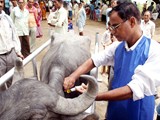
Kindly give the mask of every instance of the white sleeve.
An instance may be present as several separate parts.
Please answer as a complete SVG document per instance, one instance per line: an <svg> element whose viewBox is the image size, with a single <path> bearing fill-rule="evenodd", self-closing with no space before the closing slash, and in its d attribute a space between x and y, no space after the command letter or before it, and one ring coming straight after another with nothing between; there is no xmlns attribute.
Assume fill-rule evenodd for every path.
<svg viewBox="0 0 160 120"><path fill-rule="evenodd" d="M144 65L140 65L135 69L134 74L131 81L128 85L131 89L133 93L133 99L134 101L137 100L144 98L144 96L156 95L156 89L160 84L160 55L158 51L160 51L160 46L156 41L152 40L151 39L151 44L148 58L145 63Z"/></svg>
<svg viewBox="0 0 160 120"><path fill-rule="evenodd" d="M153 23L153 25L151 27L151 37L153 38L155 31L155 23Z"/></svg>
<svg viewBox="0 0 160 120"><path fill-rule="evenodd" d="M95 66L98 67L102 65L109 65L113 66L114 64L114 57L115 51L120 42L116 41L115 43L114 41L111 45L107 46L107 47L104 51L100 51L102 52L96 54L91 57L93 61Z"/></svg>

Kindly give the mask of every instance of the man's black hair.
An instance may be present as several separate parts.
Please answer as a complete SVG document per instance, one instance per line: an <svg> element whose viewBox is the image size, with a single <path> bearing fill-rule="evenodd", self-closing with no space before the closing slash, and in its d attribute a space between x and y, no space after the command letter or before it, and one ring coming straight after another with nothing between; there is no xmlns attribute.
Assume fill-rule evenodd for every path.
<svg viewBox="0 0 160 120"><path fill-rule="evenodd" d="M131 2L125 2L121 3L118 5L112 8L112 9L109 13L109 17L113 11L117 12L120 18L125 21L126 20L127 20L132 17L132 16L136 18L137 21L140 25L141 19L141 15L139 9Z"/></svg>

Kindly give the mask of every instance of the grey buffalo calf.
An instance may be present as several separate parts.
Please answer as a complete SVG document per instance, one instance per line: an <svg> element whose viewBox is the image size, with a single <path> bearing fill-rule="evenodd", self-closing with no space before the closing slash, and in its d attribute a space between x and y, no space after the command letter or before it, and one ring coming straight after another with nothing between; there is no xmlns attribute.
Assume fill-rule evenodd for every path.
<svg viewBox="0 0 160 120"><path fill-rule="evenodd" d="M51 38L52 40L52 44L51 42L50 48L44 57L42 61L42 62L40 70L40 79L47 84L48 84L57 91L57 93L61 95L62 96L64 96L63 84L63 82L64 78L68 76L79 66L86 60L89 58L90 58L90 46L91 42L89 38L83 36L83 37L75 35L71 35L69 34L65 35L57 34L55 32ZM77 96L76 91L75 94L73 96L68 96L66 93L65 96L70 97L72 97ZM81 83L76 83L76 85L79 84ZM72 95L72 93L69 94L70 95L71 94ZM82 81L84 80L79 80Z"/></svg>
<svg viewBox="0 0 160 120"><path fill-rule="evenodd" d="M91 56L90 52L90 48L91 40L87 37L75 35L66 34L66 35L59 34L55 33L51 38L52 40L52 44L51 42L50 48L44 57L42 61L41 67L40 70L40 79L51 87L56 90L57 94L61 95L60 96L73 98L74 97L78 95L68 94L64 93L63 86L63 82L64 78L68 76L79 66ZM85 103L90 102L91 98L90 100L85 98L81 99L77 98L75 102L75 106L77 107L74 107L76 108L70 109L70 113L73 111L83 109L83 111L86 110L82 108L84 108L85 104L81 104L79 107L77 106L76 105L77 104L80 102ZM75 84L81 84L81 81L85 81L81 79ZM67 104L69 103L65 103L63 104Z"/></svg>
<svg viewBox="0 0 160 120"><path fill-rule="evenodd" d="M0 120L95 120L99 118L96 115L83 112L93 103L96 96L98 90L98 86L95 78L87 75L80 76L84 79L88 81L88 88L86 92L77 97L72 99L68 98L64 98L63 89L62 84L63 86L63 78L68 75L80 65L83 61L89 57L88 51L90 47L87 47L78 52L78 47L82 47L88 46L87 41L80 41L79 46L74 49L69 46L76 43L70 41L70 43L60 44L58 43L63 41L63 40L58 41L58 42L54 41L54 45L49 49L49 51L44 58L42 63L41 74L41 81L29 78L23 78L23 65L19 58L16 62L15 73L13 77L15 82L9 89L5 91L0 93ZM66 51L58 51L62 47L68 48L66 49L68 53L65 53ZM54 62L54 58L64 62ZM61 56L55 56L55 54L60 53L63 55ZM68 51L69 48L72 48L75 52ZM70 55L75 56L74 59L70 59ZM82 39L78 37L78 39L75 37L78 41ZM86 54L86 57L83 58L83 54ZM66 61L66 57L71 60ZM57 50L50 50L54 48ZM58 38L62 38L59 35ZM56 36L53 37L56 39Z"/></svg>

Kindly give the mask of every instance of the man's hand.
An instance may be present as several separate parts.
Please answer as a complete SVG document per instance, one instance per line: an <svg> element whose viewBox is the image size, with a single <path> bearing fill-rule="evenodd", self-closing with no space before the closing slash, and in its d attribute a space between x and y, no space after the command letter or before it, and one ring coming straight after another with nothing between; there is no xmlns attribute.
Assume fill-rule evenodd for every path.
<svg viewBox="0 0 160 120"><path fill-rule="evenodd" d="M17 53L18 58L19 56L23 61L24 57L22 54L23 53Z"/></svg>
<svg viewBox="0 0 160 120"><path fill-rule="evenodd" d="M68 76L70 77L66 77L64 80L63 86L65 90L72 88L74 86L76 79L74 77Z"/></svg>

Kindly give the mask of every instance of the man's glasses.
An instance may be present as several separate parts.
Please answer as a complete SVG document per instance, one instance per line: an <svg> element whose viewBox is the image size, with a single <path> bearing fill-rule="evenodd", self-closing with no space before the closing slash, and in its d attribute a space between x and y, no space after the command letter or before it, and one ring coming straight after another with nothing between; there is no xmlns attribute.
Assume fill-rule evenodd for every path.
<svg viewBox="0 0 160 120"><path fill-rule="evenodd" d="M116 25L110 26L112 25L109 25L109 29L110 31L114 31L123 23L127 21L127 20L124 21Z"/></svg>

